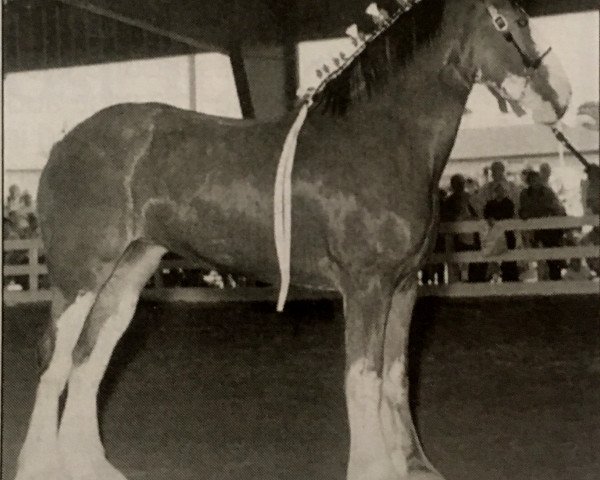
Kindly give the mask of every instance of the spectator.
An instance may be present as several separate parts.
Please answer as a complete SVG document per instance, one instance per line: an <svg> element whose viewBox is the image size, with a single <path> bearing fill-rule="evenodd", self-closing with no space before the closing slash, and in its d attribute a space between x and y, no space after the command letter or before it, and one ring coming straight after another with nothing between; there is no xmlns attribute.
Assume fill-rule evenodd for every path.
<svg viewBox="0 0 600 480"><path fill-rule="evenodd" d="M505 173L506 169L504 163L500 161L494 161L490 167L492 180L488 182L480 189L473 202L477 209L477 211L480 216L483 214L483 210L487 202L495 198L495 186L498 184L502 184L509 199L512 201L515 208L515 213L518 211L519 205L520 188L512 182L507 179Z"/></svg>
<svg viewBox="0 0 600 480"><path fill-rule="evenodd" d="M435 284L441 284L445 283L445 267L443 263L429 263L423 266L421 280L424 285ZM434 248L433 253L443 253L445 250L444 235L438 234L436 238L436 242ZM440 215L447 196L445 189L439 188L438 198Z"/></svg>
<svg viewBox="0 0 600 480"><path fill-rule="evenodd" d="M9 211L9 215L3 218L3 239L8 240L16 239L20 238L19 233L13 221L12 217L14 216L14 212L10 213Z"/></svg>
<svg viewBox="0 0 600 480"><path fill-rule="evenodd" d="M34 207L31 194L25 190L22 194L17 185L11 185L5 205L4 214L4 227L10 229L5 233L4 238L8 237L25 239L29 238L33 238L39 235L37 218L34 212Z"/></svg>
<svg viewBox="0 0 600 480"><path fill-rule="evenodd" d="M496 221L514 218L515 212L514 204L508 197L505 189L503 183L500 182L495 184L494 189L495 197L487 202L484 209L484 218L489 221ZM517 264L514 260L509 262L502 262L500 266L501 274L502 281L519 281L519 273ZM514 232L507 230L504 234L508 250L514 250L516 247L516 237Z"/></svg>
<svg viewBox="0 0 600 480"><path fill-rule="evenodd" d="M19 199L18 208L19 213L24 217L26 217L34 212L32 197L30 193L26 189L22 194Z"/></svg>
<svg viewBox="0 0 600 480"><path fill-rule="evenodd" d="M551 182L552 168L546 161L539 166L539 171L543 184L554 191L558 198L562 198L565 194L565 188L560 178L555 178Z"/></svg>
<svg viewBox="0 0 600 480"><path fill-rule="evenodd" d="M480 186L478 181L472 177L468 177L465 182L465 189L464 189L472 198L472 196L477 194L479 190Z"/></svg>
<svg viewBox="0 0 600 480"><path fill-rule="evenodd" d="M539 173L534 171L529 171L526 177L527 187L521 192L519 216L524 219L535 218L541 218L567 215L557 196L549 187L545 186ZM557 247L561 245L564 234L563 230L556 229L534 230L531 241L533 247L541 246L545 248ZM560 260L547 260L549 278L552 280L561 280L561 270L565 263Z"/></svg>
<svg viewBox="0 0 600 480"><path fill-rule="evenodd" d="M6 207L7 213L13 211L18 211L21 195L20 190L18 186L13 184L9 187L9 191L8 196L6 202Z"/></svg>
<svg viewBox="0 0 600 480"><path fill-rule="evenodd" d="M521 172L520 178L521 182L521 184L525 186L526 189L527 183L527 177L529 174L529 172L534 171L530 166L526 166Z"/></svg>
<svg viewBox="0 0 600 480"><path fill-rule="evenodd" d="M26 221L26 227L23 232L24 238L35 238L39 236L38 225L37 217L31 212L27 214Z"/></svg>
<svg viewBox="0 0 600 480"><path fill-rule="evenodd" d="M587 176L587 183L585 193L585 209L595 215L600 215L600 167L597 165L590 164L586 170ZM594 227L582 240L582 244L593 245L600 245L600 227ZM596 258L586 258L587 265L600 276L600 259Z"/></svg>
<svg viewBox="0 0 600 480"><path fill-rule="evenodd" d="M450 181L452 192L444 202L442 207L441 218L442 222L454 222L468 220L473 220L478 218L477 214L471 203L471 196L465 191L466 181L462 175L457 174L452 176ZM460 233L453 236L453 251L457 252L466 251L476 251L480 249L480 240L478 234L466 233ZM485 281L485 275L487 268L486 263L470 263L468 267L468 281L473 282ZM457 266L448 266L455 269ZM457 277L455 271L453 277Z"/></svg>
<svg viewBox="0 0 600 480"><path fill-rule="evenodd" d="M546 186L550 188L550 179L552 171L550 165L545 162L540 165L539 169L539 173L541 178L542 183Z"/></svg>

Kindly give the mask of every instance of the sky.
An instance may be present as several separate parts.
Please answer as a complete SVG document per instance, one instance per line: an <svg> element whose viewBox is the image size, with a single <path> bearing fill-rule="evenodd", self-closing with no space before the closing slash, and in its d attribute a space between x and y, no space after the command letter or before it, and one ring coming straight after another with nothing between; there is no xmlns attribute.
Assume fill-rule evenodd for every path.
<svg viewBox="0 0 600 480"><path fill-rule="evenodd" d="M9 74L5 77L4 92L4 169L40 169L45 163L51 146L75 125L101 108L120 102L154 101L167 103L189 109L189 57L167 58ZM565 118L566 123L574 125L577 107L585 101L598 101L598 48L599 28L597 11L537 18L531 21L544 35L560 58L570 78L573 88L572 104ZM195 56L197 109L203 112L240 118L241 114L228 57L221 54L213 53ZM352 47L348 39L343 39L301 43L298 48L300 92L315 83L317 69L341 51L349 51ZM473 112L465 117L462 128L473 128L511 125L532 121L527 118L517 119L513 114L503 114L498 110L496 102L484 88L475 87L467 106Z"/></svg>

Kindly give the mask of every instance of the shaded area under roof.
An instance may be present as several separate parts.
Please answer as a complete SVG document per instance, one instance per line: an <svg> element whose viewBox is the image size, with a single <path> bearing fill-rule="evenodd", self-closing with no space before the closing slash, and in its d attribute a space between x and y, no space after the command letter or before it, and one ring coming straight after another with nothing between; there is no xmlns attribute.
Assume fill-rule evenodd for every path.
<svg viewBox="0 0 600 480"><path fill-rule="evenodd" d="M370 0L203 0L7 0L3 7L3 55L5 72L163 56L213 50L229 51L232 43L242 43L247 46L266 45L282 45L292 37L296 41L342 36L346 27L358 19L367 20L363 13ZM532 16L554 14L598 9L597 0L523 0L523 5ZM393 0L380 0L378 4L391 10L394 4Z"/></svg>

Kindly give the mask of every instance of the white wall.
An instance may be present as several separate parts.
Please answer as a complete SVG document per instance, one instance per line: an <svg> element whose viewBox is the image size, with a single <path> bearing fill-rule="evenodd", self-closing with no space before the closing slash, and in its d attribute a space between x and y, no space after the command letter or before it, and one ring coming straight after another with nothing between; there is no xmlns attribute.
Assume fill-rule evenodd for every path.
<svg viewBox="0 0 600 480"><path fill-rule="evenodd" d="M8 74L4 84L4 147L5 193L12 181L26 182L24 187L34 194L37 189L37 181L32 180L35 174L30 170L40 170L45 163L52 145L74 126L100 109L120 102L161 102L188 109L190 102L189 67L188 56L175 57L56 69ZM241 118L241 114L228 57L217 53L196 55L197 109L208 113Z"/></svg>

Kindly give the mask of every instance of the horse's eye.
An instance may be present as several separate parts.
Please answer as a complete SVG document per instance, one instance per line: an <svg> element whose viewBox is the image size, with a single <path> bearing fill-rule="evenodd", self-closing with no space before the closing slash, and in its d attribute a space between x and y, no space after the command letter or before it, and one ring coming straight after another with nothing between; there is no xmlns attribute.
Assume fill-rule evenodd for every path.
<svg viewBox="0 0 600 480"><path fill-rule="evenodd" d="M529 22L527 18L528 17L522 17L517 20L518 27L524 28L528 26Z"/></svg>

